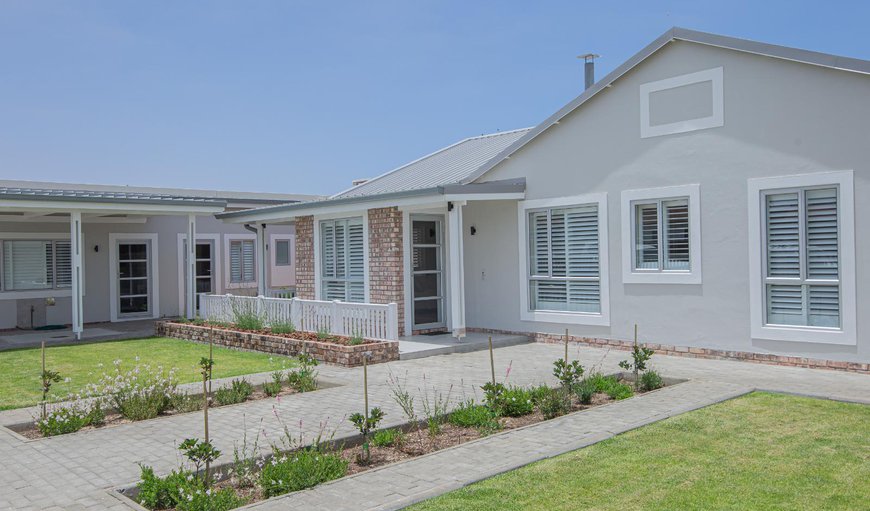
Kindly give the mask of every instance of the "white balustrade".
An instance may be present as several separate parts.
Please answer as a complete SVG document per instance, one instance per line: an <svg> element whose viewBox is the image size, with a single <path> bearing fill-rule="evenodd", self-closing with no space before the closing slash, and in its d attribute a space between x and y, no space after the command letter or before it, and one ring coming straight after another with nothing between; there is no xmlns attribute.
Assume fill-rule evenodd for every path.
<svg viewBox="0 0 870 511"><path fill-rule="evenodd" d="M266 326L278 323L292 323L297 330L311 332L327 331L333 335L357 336L368 339L389 340L398 340L398 311L397 304L377 304L279 298L202 294L200 298L199 307L200 317L204 320L227 323L233 323L239 315L250 314L260 317Z"/></svg>

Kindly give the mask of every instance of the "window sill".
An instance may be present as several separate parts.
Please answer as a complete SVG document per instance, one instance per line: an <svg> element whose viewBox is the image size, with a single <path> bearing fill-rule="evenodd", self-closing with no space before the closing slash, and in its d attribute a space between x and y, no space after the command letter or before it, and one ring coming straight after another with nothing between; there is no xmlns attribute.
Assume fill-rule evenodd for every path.
<svg viewBox="0 0 870 511"><path fill-rule="evenodd" d="M752 328L751 335L753 339L811 343L826 344L849 345L853 346L857 344L854 334L843 330L794 326L769 326L765 325Z"/></svg>
<svg viewBox="0 0 870 511"><path fill-rule="evenodd" d="M702 276L700 272L682 272L672 271L650 272L623 271L623 283L630 284L702 284Z"/></svg>
<svg viewBox="0 0 870 511"><path fill-rule="evenodd" d="M598 326L610 326L609 317L602 314L580 313L545 311L523 311L521 314L521 321L529 321L549 323L570 324Z"/></svg>

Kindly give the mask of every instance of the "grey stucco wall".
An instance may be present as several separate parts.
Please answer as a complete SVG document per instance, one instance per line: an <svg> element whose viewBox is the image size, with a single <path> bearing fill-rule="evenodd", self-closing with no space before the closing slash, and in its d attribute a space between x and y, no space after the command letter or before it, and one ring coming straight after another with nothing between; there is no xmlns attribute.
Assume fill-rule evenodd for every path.
<svg viewBox="0 0 870 511"><path fill-rule="evenodd" d="M538 332L563 332L567 326L573 334L630 340L634 322L638 324L643 341L853 361L870 361L870 321L865 313L870 303L870 274L864 265L870 258L870 239L867 235L870 213L870 77L679 41L659 52L483 177L482 181L526 177L528 199L553 198L597 192L608 193L609 262L611 326L601 327L520 321L519 312L518 242L516 202L470 203L464 212L466 224L477 226L477 236L464 232L468 326ZM847 346L761 340L750 338L747 178L799 174L854 169L856 231L858 346ZM703 284L622 284L621 194L622 190L700 183ZM721 66L724 70L724 127L673 135L641 139L639 123L639 84Z"/></svg>
<svg viewBox="0 0 870 511"><path fill-rule="evenodd" d="M183 313L183 301L179 304L179 286L183 286L183 277L178 270L178 233L187 233L186 216L152 216L144 223L122 223L104 224L83 222L83 234L85 245L84 257L85 291L83 307L85 323L110 321L110 279L113 274L108 267L110 250L109 233L158 233L157 256L159 280L159 311L161 316L175 316ZM214 234L220 235L216 248L220 253L220 264L224 266L227 255L224 236L228 234L253 234L240 225L226 224L210 216L199 216L197 220L197 235ZM36 223L13 222L0 222L0 232L66 233L70 230L68 222ZM71 320L71 302L67 296L56 299L56 305L47 309L47 323L52 324L68 324ZM0 292L0 329L14 328L16 324L16 300L5 298ZM294 234L293 224L267 226L267 234ZM221 267L221 280L216 282L216 292L228 292L224 287L224 271ZM245 292L233 289L233 293ZM269 278L267 265L267 283Z"/></svg>

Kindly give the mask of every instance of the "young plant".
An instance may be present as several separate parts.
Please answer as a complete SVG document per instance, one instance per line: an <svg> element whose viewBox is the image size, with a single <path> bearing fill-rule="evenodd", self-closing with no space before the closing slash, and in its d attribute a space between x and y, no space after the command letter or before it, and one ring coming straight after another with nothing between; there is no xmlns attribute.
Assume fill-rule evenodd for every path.
<svg viewBox="0 0 870 511"><path fill-rule="evenodd" d="M449 388L446 396L440 392L433 385L431 397L425 383L426 379L424 374L424 386L422 392L422 405L430 438L433 438L441 433L441 426L446 422L452 390L452 384Z"/></svg>
<svg viewBox="0 0 870 511"><path fill-rule="evenodd" d="M325 451L322 445L313 445L285 455L278 451L274 452L272 461L264 465L259 476L259 484L267 498L312 487L325 482L343 477L347 473L348 463L339 453Z"/></svg>
<svg viewBox="0 0 870 511"><path fill-rule="evenodd" d="M408 422L413 425L418 434L417 437L420 443L419 446L420 451L423 451L423 444L422 437L419 433L420 429L420 422L415 407L415 400L411 393L407 388L407 372L403 381L389 372L388 383L393 399L402 410L404 415Z"/></svg>
<svg viewBox="0 0 870 511"><path fill-rule="evenodd" d="M556 359L553 364L554 367L553 374L560 382L563 389L568 389L575 384L581 379L584 372L584 369L578 360L567 362L563 359Z"/></svg>
<svg viewBox="0 0 870 511"><path fill-rule="evenodd" d="M647 369L647 363L655 351L645 347L638 343L637 338L637 325L635 325L634 332L634 342L631 355L633 359L620 361L618 365L622 368L633 372L635 385L639 389L639 374Z"/></svg>
<svg viewBox="0 0 870 511"><path fill-rule="evenodd" d="M209 468L211 463L221 456L221 451L217 450L209 441L201 441L194 438L190 438L183 441L178 448L182 453L194 466L194 471L197 477L200 477L200 469L204 467L204 472L201 476L206 486L210 486Z"/></svg>
<svg viewBox="0 0 870 511"><path fill-rule="evenodd" d="M641 374L639 385L639 389L642 391L650 391L658 389L664 386L664 383L662 378L657 371L650 369Z"/></svg>
<svg viewBox="0 0 870 511"><path fill-rule="evenodd" d="M469 399L459 404L457 408L453 410L448 419L449 423L459 427L475 428L483 435L491 433L500 429L501 427L496 414L490 407L475 403L473 399Z"/></svg>
<svg viewBox="0 0 870 511"><path fill-rule="evenodd" d="M271 324L270 329L271 333L276 334L290 334L295 333L296 329L293 323L288 321L276 321Z"/></svg>
<svg viewBox="0 0 870 511"><path fill-rule="evenodd" d="M317 329L316 336L318 340L324 341L328 340L332 337L330 333L328 328L324 327Z"/></svg>
<svg viewBox="0 0 870 511"><path fill-rule="evenodd" d="M222 387L216 391L214 397L216 402L221 406L240 403L245 401L254 393L254 388L252 384L243 378L241 379L233 379L229 387Z"/></svg>
<svg viewBox="0 0 870 511"><path fill-rule="evenodd" d="M306 353L302 353L298 355L298 360L300 364L300 368L294 371L290 371L287 375L287 380L289 385L298 392L307 392L316 390L317 386L317 372L315 368L318 364L317 360Z"/></svg>
<svg viewBox="0 0 870 511"><path fill-rule="evenodd" d="M41 415L42 419L46 419L46 402L53 383L58 383L61 379L61 375L57 372L46 369L46 350L45 341L41 341L41 358L42 362L41 377L41 388L42 392L41 409Z"/></svg>
<svg viewBox="0 0 870 511"><path fill-rule="evenodd" d="M279 370L272 373L272 382L265 382L263 385L263 390L266 395L270 397L273 397L277 395L281 392L284 379L284 372Z"/></svg>
<svg viewBox="0 0 870 511"><path fill-rule="evenodd" d="M241 445L234 441L233 464L229 474L237 486L241 488L251 488L255 485L257 478L256 474L259 470L261 463L257 460L260 458L259 449L259 439L262 428L262 419L260 419L260 425L257 429L257 433L255 437L252 445L248 445L247 431L245 418L243 415L243 437Z"/></svg>
<svg viewBox="0 0 870 511"><path fill-rule="evenodd" d="M363 457L358 461L362 464L368 464L370 461L370 455L369 436L370 432L374 430L384 417L384 413L380 408L376 407L368 411L368 416L358 413L354 413L349 417L349 421L357 427L363 438L363 442L362 446L363 452Z"/></svg>
<svg viewBox="0 0 870 511"><path fill-rule="evenodd" d="M539 397L538 406L542 413L544 419L548 420L571 412L571 402L570 395L567 390L567 386L562 388L549 388Z"/></svg>
<svg viewBox="0 0 870 511"><path fill-rule="evenodd" d="M349 340L348 343L351 346L355 346L363 344L365 342L362 336L354 334Z"/></svg>
<svg viewBox="0 0 870 511"><path fill-rule="evenodd" d="M405 435L400 429L384 429L376 431L372 437L372 443L377 447L384 447L399 446L403 444L405 440Z"/></svg>

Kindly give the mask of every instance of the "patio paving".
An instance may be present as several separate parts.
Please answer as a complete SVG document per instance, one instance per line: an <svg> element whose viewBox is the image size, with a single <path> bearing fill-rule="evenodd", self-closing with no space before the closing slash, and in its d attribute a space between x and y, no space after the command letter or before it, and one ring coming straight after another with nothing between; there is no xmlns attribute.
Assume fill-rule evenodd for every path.
<svg viewBox="0 0 870 511"><path fill-rule="evenodd" d="M491 336L494 348L498 348L530 343L531 341L528 337L520 335L471 333L460 339L448 333L432 335L416 335L402 337L399 341L400 360L408 360L438 355L476 351L488 350Z"/></svg>
<svg viewBox="0 0 870 511"><path fill-rule="evenodd" d="M655 356L653 365L665 375L692 381L632 399L564 417L407 462L378 469L313 489L255 505L257 509L394 509L539 459L572 450L622 431L756 389L791 392L870 404L870 376L857 374L726 361ZM192 413L47 439L26 442L6 429L0 429L0 455L6 470L0 472L0 509L130 509L106 490L134 482L138 476L137 462L153 465L160 474L177 466L176 444L184 438L201 434L201 415ZM275 400L258 401L211 410L211 428L216 446L228 454L246 431L249 439L264 430L266 441L278 441L282 426L279 417L295 432L301 429L310 440L325 421L338 438L354 434L345 416L362 408L361 370L320 365L321 377L341 386ZM369 368L370 403L386 411L385 428L403 422L401 412L392 400L387 380L390 374L406 380L409 389L435 388L457 400L481 394L475 389L490 376L487 352L483 351L380 364ZM521 384L551 381L551 361L563 354L563 347L555 345L525 344L495 350L498 378L511 366L509 382ZM570 352L586 366L606 372L617 372L617 362L627 357L627 352L574 346ZM0 423L7 424L24 411L0 412Z"/></svg>
<svg viewBox="0 0 870 511"><path fill-rule="evenodd" d="M154 335L154 319L110 323L101 323L85 324L81 340L75 340L71 328L66 328L54 330L0 330L0 350L39 347L44 340L48 346L70 345L78 343L143 338Z"/></svg>

